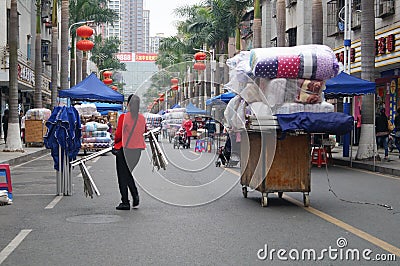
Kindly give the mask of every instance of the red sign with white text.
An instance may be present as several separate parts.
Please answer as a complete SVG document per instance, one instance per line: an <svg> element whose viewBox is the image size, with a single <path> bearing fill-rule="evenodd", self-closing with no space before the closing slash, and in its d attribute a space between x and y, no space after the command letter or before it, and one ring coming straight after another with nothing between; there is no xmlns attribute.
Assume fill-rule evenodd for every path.
<svg viewBox="0 0 400 266"><path fill-rule="evenodd" d="M122 53L117 53L116 55L117 59L121 62L132 62L133 60L133 54L129 52L124 52Z"/></svg>
<svg viewBox="0 0 400 266"><path fill-rule="evenodd" d="M155 53L135 53L135 61L138 62L155 62L157 58L157 54Z"/></svg>

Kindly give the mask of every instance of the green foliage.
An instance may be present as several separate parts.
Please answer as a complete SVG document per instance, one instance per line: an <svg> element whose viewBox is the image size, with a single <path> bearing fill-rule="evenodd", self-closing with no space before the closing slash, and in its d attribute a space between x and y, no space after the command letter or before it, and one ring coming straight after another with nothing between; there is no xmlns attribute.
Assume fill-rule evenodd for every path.
<svg viewBox="0 0 400 266"><path fill-rule="evenodd" d="M113 37L109 38L103 40L102 36L101 34L94 37L94 43L95 43L94 47L91 51L91 55L90 60L95 63L98 69L103 69L112 68L116 70L126 71L126 64L122 63L116 58L115 54L119 52L119 48L121 41L117 37Z"/></svg>

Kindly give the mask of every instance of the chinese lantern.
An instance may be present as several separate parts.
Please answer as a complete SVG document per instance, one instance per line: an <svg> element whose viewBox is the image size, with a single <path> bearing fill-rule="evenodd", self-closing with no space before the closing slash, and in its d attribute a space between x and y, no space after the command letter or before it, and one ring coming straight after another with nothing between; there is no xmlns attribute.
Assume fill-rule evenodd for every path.
<svg viewBox="0 0 400 266"><path fill-rule="evenodd" d="M81 40L76 43L76 48L82 51L87 51L91 50L94 46L94 43L92 41L85 39Z"/></svg>
<svg viewBox="0 0 400 266"><path fill-rule="evenodd" d="M161 96L159 99L160 102L163 102L164 100L163 96L162 98Z"/></svg>
<svg viewBox="0 0 400 266"><path fill-rule="evenodd" d="M206 58L206 53L202 52L198 52L194 55L194 59L197 60L205 60Z"/></svg>
<svg viewBox="0 0 400 266"><path fill-rule="evenodd" d="M110 78L112 76L112 72L110 71L104 71L103 73L103 77L106 78Z"/></svg>
<svg viewBox="0 0 400 266"><path fill-rule="evenodd" d="M176 85L172 85L171 88L171 89L175 91L178 90L179 86L178 88L178 85L174 84Z"/></svg>
<svg viewBox="0 0 400 266"><path fill-rule="evenodd" d="M200 62L196 62L193 67L194 67L195 70L201 71L206 69L206 65L205 64Z"/></svg>
<svg viewBox="0 0 400 266"><path fill-rule="evenodd" d="M178 84L179 80L176 78L172 78L171 80L171 84Z"/></svg>
<svg viewBox="0 0 400 266"><path fill-rule="evenodd" d="M110 87L112 88L110 89L114 89L112 90L116 91L118 90L118 87L114 85Z"/></svg>
<svg viewBox="0 0 400 266"><path fill-rule="evenodd" d="M90 27L86 25L85 25L78 27L76 31L76 34L81 37L84 38L89 38L92 34L93 36L93 29Z"/></svg>
<svg viewBox="0 0 400 266"><path fill-rule="evenodd" d="M164 93L159 93L158 95L161 97L165 96L164 95Z"/></svg>
<svg viewBox="0 0 400 266"><path fill-rule="evenodd" d="M108 85L112 84L113 80L109 78L105 78L103 81L104 84Z"/></svg>

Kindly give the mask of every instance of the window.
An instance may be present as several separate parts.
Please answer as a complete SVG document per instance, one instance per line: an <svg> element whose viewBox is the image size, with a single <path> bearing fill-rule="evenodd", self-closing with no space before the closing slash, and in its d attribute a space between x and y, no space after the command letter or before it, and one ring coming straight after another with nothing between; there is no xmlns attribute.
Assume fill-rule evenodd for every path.
<svg viewBox="0 0 400 266"><path fill-rule="evenodd" d="M352 21L351 25L352 29L360 28L361 26L361 0L353 0L352 9Z"/></svg>
<svg viewBox="0 0 400 266"><path fill-rule="evenodd" d="M376 0L375 13L376 11L376 17L381 18L383 18L394 14L395 13L394 0Z"/></svg>
<svg viewBox="0 0 400 266"><path fill-rule="evenodd" d="M48 62L50 61L49 52L49 46L50 42L46 40L42 40L41 51L41 57L43 62Z"/></svg>
<svg viewBox="0 0 400 266"><path fill-rule="evenodd" d="M288 39L288 43L289 47L294 46L298 45L297 44L297 27L293 28L292 28L288 30L287 31Z"/></svg>
<svg viewBox="0 0 400 266"><path fill-rule="evenodd" d="M339 18L339 13L341 9L344 5L344 1L340 0L332 0L327 3L327 34L328 36L332 36L336 35L340 33L340 31L343 31L344 25L344 24Z"/></svg>

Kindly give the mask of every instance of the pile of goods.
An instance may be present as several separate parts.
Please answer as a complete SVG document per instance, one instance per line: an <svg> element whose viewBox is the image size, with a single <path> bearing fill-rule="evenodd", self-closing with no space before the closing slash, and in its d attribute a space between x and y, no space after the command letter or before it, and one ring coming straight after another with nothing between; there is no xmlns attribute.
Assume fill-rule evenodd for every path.
<svg viewBox="0 0 400 266"><path fill-rule="evenodd" d="M339 72L339 65L335 55L331 49L324 45L300 45L302 46L287 47L258 48L242 52L227 61L230 71L230 82L225 86L237 94L228 104L224 113L228 128L234 131L245 130L257 130L280 129L284 131L293 131L300 130L312 133L323 133L340 134L351 129L353 124L352 117L342 113L334 113L334 106L324 100L323 92L325 88L326 80L335 77ZM316 121L321 123L314 125Z"/></svg>
<svg viewBox="0 0 400 266"><path fill-rule="evenodd" d="M97 122L88 122L84 125L82 125L82 148L86 150L93 150L102 149L110 147L111 143L111 135L108 131L108 125L106 124L101 123Z"/></svg>

